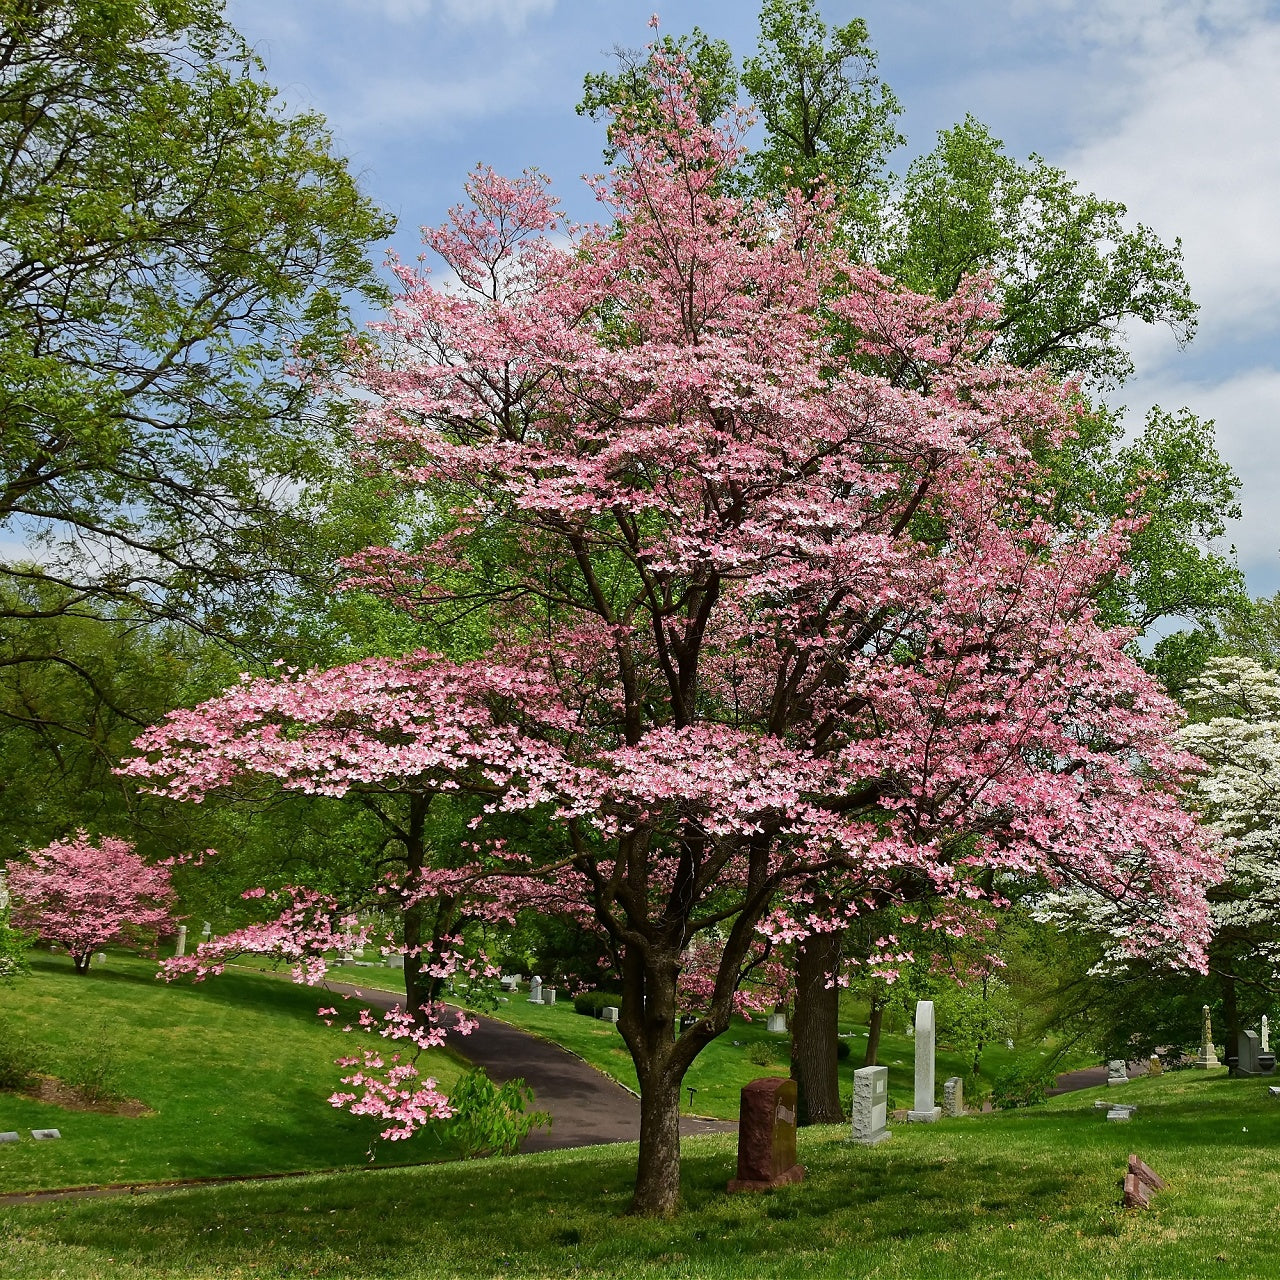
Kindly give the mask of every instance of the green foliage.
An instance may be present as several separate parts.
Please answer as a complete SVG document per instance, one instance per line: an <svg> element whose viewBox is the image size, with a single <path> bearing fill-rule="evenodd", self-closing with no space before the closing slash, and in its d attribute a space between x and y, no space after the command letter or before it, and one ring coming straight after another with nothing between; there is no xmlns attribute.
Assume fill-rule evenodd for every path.
<svg viewBox="0 0 1280 1280"><path fill-rule="evenodd" d="M762 1067L768 1067L778 1061L778 1047L766 1040L757 1040L748 1047L746 1056L752 1064Z"/></svg>
<svg viewBox="0 0 1280 1280"><path fill-rule="evenodd" d="M20 1092L31 1086L37 1073L44 1068L40 1052L24 1028L20 1026L11 1018L0 1016L0 1091Z"/></svg>
<svg viewBox="0 0 1280 1280"><path fill-rule="evenodd" d="M589 73L584 78L584 94L576 108L578 114L607 122L608 145L604 153L609 163L616 161L614 110L633 117L640 124L653 120L654 93L648 77L651 53L615 47L614 54L618 69L617 73ZM656 42L657 49L667 56L680 55L688 68L697 89L699 118L709 124L735 104L739 79L726 41L709 39L696 25L689 34L680 37L662 36Z"/></svg>
<svg viewBox="0 0 1280 1280"><path fill-rule="evenodd" d="M856 18L831 30L822 20L815 0L765 0L760 12L759 55L745 60L741 81L766 128L765 144L749 158L758 195L775 196L793 186L807 192L828 183L837 196L844 225L858 245L874 239L888 190L886 163L888 155L904 141L893 125L901 109L891 90L875 74L877 61L865 21Z"/></svg>
<svg viewBox="0 0 1280 1280"><path fill-rule="evenodd" d="M577 1013L598 1018L605 1007L622 1008L622 996L615 993L599 991L581 992L573 998L574 1009Z"/></svg>
<svg viewBox="0 0 1280 1280"><path fill-rule="evenodd" d="M1119 325L1126 316L1168 325L1181 343L1193 336L1195 309L1183 271L1180 241L1166 246L1147 226L1128 227L1123 204L1081 191L1066 174L1033 154L1025 165L1015 162L982 124L969 115L962 124L940 131L935 150L913 162L903 179L880 265L912 288L945 298L953 294L965 274L990 273L1003 314L996 326L996 348L1003 357L1022 367L1048 366L1061 376L1079 376L1099 386L1118 385L1133 371Z"/></svg>
<svg viewBox="0 0 1280 1280"><path fill-rule="evenodd" d="M1053 1086L1057 1068L1046 1064L1044 1060L1038 1058L1017 1063L997 1077L991 1092L991 1101L995 1109L1004 1110L1034 1106L1047 1100L1047 1089Z"/></svg>
<svg viewBox="0 0 1280 1280"><path fill-rule="evenodd" d="M551 1118L547 1113L528 1110L534 1092L520 1079L509 1080L499 1085L494 1083L483 1070L476 1068L462 1076L449 1092L450 1104L455 1113L450 1125L450 1136L466 1158L514 1154L525 1137L536 1127L551 1125Z"/></svg>
<svg viewBox="0 0 1280 1280"><path fill-rule="evenodd" d="M26 955L28 949L34 940L31 936L13 927L10 922L10 909L6 900L0 908L0 982L9 982L29 971ZM3 881L0 877L0 901L4 901Z"/></svg>
<svg viewBox="0 0 1280 1280"><path fill-rule="evenodd" d="M384 295L365 248L388 235L392 224L361 195L316 113L287 113L262 78L262 65L225 21L216 0L114 1L0 0L5 72L0 151L5 197L0 212L0 240L7 248L0 307L0 526L10 536L40 530L39 558L0 564L12 592L42 582L67 589L64 613L195 620L207 631L236 636L256 626L269 629L289 584L312 575L329 580L331 548L317 544L313 508L327 481L343 423L314 402L313 386L288 369L295 362L318 368L341 357L351 326L346 300L355 293L376 304ZM0 616L37 619L40 605L8 594Z"/></svg>

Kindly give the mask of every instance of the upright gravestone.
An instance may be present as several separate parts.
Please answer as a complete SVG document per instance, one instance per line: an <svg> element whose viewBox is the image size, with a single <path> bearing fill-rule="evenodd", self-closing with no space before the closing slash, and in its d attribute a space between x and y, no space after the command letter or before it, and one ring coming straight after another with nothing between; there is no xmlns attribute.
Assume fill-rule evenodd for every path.
<svg viewBox="0 0 1280 1280"><path fill-rule="evenodd" d="M1163 1074L1163 1067L1162 1062L1158 1055L1151 1055L1149 1062L1148 1074L1153 1077Z"/></svg>
<svg viewBox="0 0 1280 1280"><path fill-rule="evenodd" d="M786 1022L786 1018L784 1013L775 1011L768 1016L766 1026L767 1031L771 1033L785 1033L787 1029Z"/></svg>
<svg viewBox="0 0 1280 1280"><path fill-rule="evenodd" d="M105 953L100 951L93 954L92 959L93 966L98 967L103 967L106 963L107 957Z"/></svg>
<svg viewBox="0 0 1280 1280"><path fill-rule="evenodd" d="M405 957L403 953L390 953L385 958L385 963L388 968L404 970Z"/></svg>
<svg viewBox="0 0 1280 1280"><path fill-rule="evenodd" d="M1202 1009L1202 1034L1200 1052L1193 1065L1197 1068L1205 1069L1219 1067L1221 1063L1216 1054L1212 1036L1210 1009L1208 1005L1204 1005Z"/></svg>
<svg viewBox="0 0 1280 1280"><path fill-rule="evenodd" d="M531 980L530 985L530 994L528 998L528 1002L536 1004L542 1004L542 981L539 975L534 975Z"/></svg>
<svg viewBox="0 0 1280 1280"><path fill-rule="evenodd" d="M865 1145L874 1145L889 1139L892 1135L887 1128L888 1106L888 1069L885 1065L855 1069L854 1076L852 1119L852 1141Z"/></svg>
<svg viewBox="0 0 1280 1280"><path fill-rule="evenodd" d="M935 1045L936 1035L933 1001L917 1001L915 1020L915 1058L914 1107L908 1114L908 1121L931 1123L937 1121L941 1115L941 1108L935 1104Z"/></svg>
<svg viewBox="0 0 1280 1280"><path fill-rule="evenodd" d="M553 1006L556 1002L557 992L557 988L553 986L546 986L542 992L542 1003Z"/></svg>
<svg viewBox="0 0 1280 1280"><path fill-rule="evenodd" d="M1121 1059L1108 1061L1108 1073L1107 1082L1108 1086L1129 1084L1126 1062Z"/></svg>
<svg viewBox="0 0 1280 1280"><path fill-rule="evenodd" d="M797 1085L794 1080L783 1078L766 1078L750 1082L741 1092L737 1177L729 1182L727 1189L730 1193L767 1190L803 1179L805 1170L796 1160Z"/></svg>
<svg viewBox="0 0 1280 1280"><path fill-rule="evenodd" d="M1242 1076L1256 1076L1262 1074L1258 1061L1261 1050L1258 1034L1250 1030L1245 1030L1240 1033L1238 1041L1238 1059L1236 1069L1236 1074Z"/></svg>
<svg viewBox="0 0 1280 1280"><path fill-rule="evenodd" d="M944 1082L944 1097L943 1110L945 1115L952 1118L964 1116L963 1085L963 1077L951 1077Z"/></svg>
<svg viewBox="0 0 1280 1280"><path fill-rule="evenodd" d="M614 1006L605 1006L602 1010L602 1019L615 1025L618 1021L619 1015L619 1008Z"/></svg>
<svg viewBox="0 0 1280 1280"><path fill-rule="evenodd" d="M1261 1019L1261 1050L1264 1052L1270 1052L1270 1033L1269 1020L1267 1015L1263 1015Z"/></svg>
<svg viewBox="0 0 1280 1280"><path fill-rule="evenodd" d="M202 924L200 940L202 944L207 943L211 940L211 922L205 920Z"/></svg>
<svg viewBox="0 0 1280 1280"><path fill-rule="evenodd" d="M187 928L184 924L178 927L174 953L174 958L180 958L184 956L186 943Z"/></svg>

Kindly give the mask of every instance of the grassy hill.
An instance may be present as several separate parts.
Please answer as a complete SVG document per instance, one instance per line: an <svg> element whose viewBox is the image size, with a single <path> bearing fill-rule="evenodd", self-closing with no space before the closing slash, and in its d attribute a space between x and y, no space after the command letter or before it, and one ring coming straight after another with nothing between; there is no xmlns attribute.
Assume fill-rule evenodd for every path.
<svg viewBox="0 0 1280 1280"><path fill-rule="evenodd" d="M208 1188L149 1196L0 1209L0 1275L16 1280L62 1274L80 1280L316 1276L341 1278L540 1276L715 1277L1047 1277L1274 1277L1277 1204L1280 1199L1280 1104L1260 1081L1229 1080L1220 1072L1171 1074L1127 1085L1122 1096L1141 1108L1129 1124L1108 1123L1091 1105L1105 1090L1069 1095L1032 1110L946 1120L934 1126L896 1126L892 1141L872 1149L848 1145L844 1129L811 1129L800 1135L806 1182L763 1196L726 1196L724 1186L734 1169L734 1138L722 1135L685 1142L684 1215L668 1223L624 1217L635 1161L634 1145L450 1165L330 1175L268 1185ZM1128 1151L1138 1151L1169 1183L1146 1212L1120 1208L1120 1183Z"/></svg>
<svg viewBox="0 0 1280 1280"><path fill-rule="evenodd" d="M366 1165L370 1144L380 1125L325 1105L340 1079L333 1059L352 1050L352 1038L315 1017L318 1006L334 1002L325 993L264 976L237 972L200 984L158 982L154 963L113 952L106 967L78 977L65 957L36 952L31 977L0 988L0 1034L10 1046L24 1039L41 1069L70 1081L106 1074L119 1094L144 1104L142 1115L122 1115L72 1109L0 1091L0 1131L21 1130L23 1142L0 1145L0 1191L144 1180L181 1179ZM408 1143L378 1144L378 1162L439 1159L453 1152L440 1133L425 1133ZM452 1055L435 1053L429 1067L446 1084L465 1069ZM26 1130L58 1127L62 1141L33 1143Z"/></svg>

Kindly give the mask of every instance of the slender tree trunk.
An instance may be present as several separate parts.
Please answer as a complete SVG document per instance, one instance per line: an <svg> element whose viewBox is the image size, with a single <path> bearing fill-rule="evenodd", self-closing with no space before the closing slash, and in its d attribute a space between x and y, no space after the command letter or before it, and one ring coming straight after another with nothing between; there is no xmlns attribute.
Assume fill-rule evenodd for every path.
<svg viewBox="0 0 1280 1280"><path fill-rule="evenodd" d="M885 1002L880 995L872 993L870 1004L867 1047L864 1062L864 1066L873 1066L878 1064L878 1050L880 1042Z"/></svg>
<svg viewBox="0 0 1280 1280"><path fill-rule="evenodd" d="M657 1063L640 1075L641 1097L641 1129L637 1175L631 1207L633 1213L649 1216L672 1216L678 1211L680 1196L680 1156L679 1101L683 1071L675 1073L669 1060Z"/></svg>
<svg viewBox="0 0 1280 1280"><path fill-rule="evenodd" d="M434 1001L439 996L439 982L424 974L419 950L423 940L424 904L418 903L403 909L402 922L405 951L403 971L407 1008L416 1019L422 1006ZM405 886L411 890L418 889L426 852L426 818L432 795L414 794L409 797L409 813L404 835L406 858Z"/></svg>
<svg viewBox="0 0 1280 1280"><path fill-rule="evenodd" d="M1233 972L1227 971L1222 974L1223 1005L1226 1036L1224 1040L1224 1057L1228 1056L1235 1057L1238 1051L1240 1028L1236 983Z"/></svg>
<svg viewBox="0 0 1280 1280"><path fill-rule="evenodd" d="M714 1036L714 1019L704 1018L678 1040L674 1036L679 952L664 950L656 955L651 953L646 962L633 952L623 956L623 1009L618 1026L632 1054L641 1093L641 1124L639 1160L630 1212L638 1215L667 1217L678 1213L680 1196L680 1149L679 1116L680 1089L685 1072L697 1051Z"/></svg>
<svg viewBox="0 0 1280 1280"><path fill-rule="evenodd" d="M798 944L796 956L796 998L792 1032L791 1075L798 1084L799 1124L839 1123L843 1118L839 1089L838 1064L838 1035L839 989L835 984L843 951L843 930L812 934Z"/></svg>
<svg viewBox="0 0 1280 1280"><path fill-rule="evenodd" d="M92 957L92 952L87 952L82 955L72 955L75 972L82 975L86 975L88 973Z"/></svg>

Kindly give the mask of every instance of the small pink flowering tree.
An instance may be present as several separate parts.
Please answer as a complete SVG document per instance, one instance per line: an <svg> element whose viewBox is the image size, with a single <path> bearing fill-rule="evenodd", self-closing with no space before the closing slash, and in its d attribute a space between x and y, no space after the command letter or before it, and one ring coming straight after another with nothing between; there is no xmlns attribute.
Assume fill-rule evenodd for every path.
<svg viewBox="0 0 1280 1280"><path fill-rule="evenodd" d="M806 937L817 883L848 913L927 896L980 899L992 874L1090 885L1123 907L1130 946L1174 945L1189 964L1202 961L1206 887L1217 865L1176 796L1187 760L1167 741L1175 711L1094 615L1096 584L1122 570L1128 527L1073 537L1043 518L1052 498L1033 451L1072 430L1073 394L1040 375L981 361L993 312L978 281L944 303L910 294L842 256L827 204L795 197L782 213L726 195L740 152L732 128L701 125L682 69L657 58L658 132L615 130L620 166L597 186L612 221L552 240L561 222L540 178L506 181L482 170L468 186L473 202L427 239L457 278L447 289L407 266L380 352L359 367L368 455L422 494L440 522L424 546L373 549L350 565L354 583L418 612L484 612L495 642L486 658L461 663L425 652L244 684L145 733L129 773L195 800L248 774L323 795L377 788L473 797L478 847L468 892L497 903L548 895L594 921L623 977L621 1032L635 1063L643 1104L635 1210L670 1214L679 1201L679 1086L690 1063L724 1029L763 947ZM678 991L689 958L703 1016L676 1036Z"/></svg>
<svg viewBox="0 0 1280 1280"><path fill-rule="evenodd" d="M39 938L67 949L78 973L87 974L93 952L107 945L121 943L136 945L153 941L156 934L171 929L174 899L168 867L150 865L137 855L131 842L107 836L95 842L82 830L71 839L55 842L28 855L27 861L8 866L8 880L13 899L12 918L17 927L35 932Z"/></svg>

